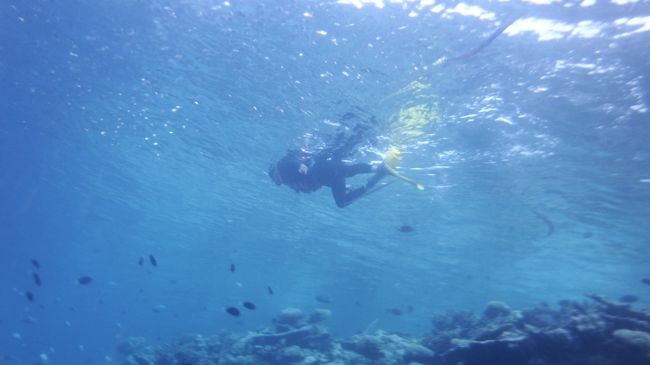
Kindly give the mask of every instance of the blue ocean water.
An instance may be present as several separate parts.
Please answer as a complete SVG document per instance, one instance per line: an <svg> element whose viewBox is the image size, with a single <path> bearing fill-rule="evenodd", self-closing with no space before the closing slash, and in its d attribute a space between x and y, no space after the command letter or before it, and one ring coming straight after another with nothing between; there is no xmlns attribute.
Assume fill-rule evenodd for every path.
<svg viewBox="0 0 650 365"><path fill-rule="evenodd" d="M284 307L331 309L328 325L334 335L344 336L374 327L416 335L429 330L431 316L452 309L481 310L489 300L503 300L515 309L596 293L615 299L626 294L637 295L641 306L649 305L650 287L640 281L650 276L650 126L648 117L650 4L646 1L378 1L81 1L5 1L0 4L0 294L0 353L14 363L91 364L116 363L115 343L138 335L160 344L189 333L242 333L266 325ZM391 116L418 102L436 103L440 118L426 126L424 135L406 146L400 171L427 186L423 192L399 181L340 210L326 188L304 195L274 184L267 175L268 166L290 149L318 144L340 130L345 113L376 117L376 143L355 156L361 162L381 160ZM517 20L484 49L468 58L453 59L484 42L502 23ZM223 309L247 300L258 307L232 318ZM94 278L88 286L77 283L82 275ZM408 89L409 85L428 85L423 93Z"/></svg>

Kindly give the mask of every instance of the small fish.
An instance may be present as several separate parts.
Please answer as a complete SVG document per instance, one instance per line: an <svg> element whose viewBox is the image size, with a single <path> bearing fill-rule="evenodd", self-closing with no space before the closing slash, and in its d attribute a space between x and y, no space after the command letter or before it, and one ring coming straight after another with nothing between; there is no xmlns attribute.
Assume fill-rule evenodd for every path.
<svg viewBox="0 0 650 365"><path fill-rule="evenodd" d="M24 294L27 299L31 302L35 301L34 300L34 294L32 292L28 291L27 290Z"/></svg>
<svg viewBox="0 0 650 365"><path fill-rule="evenodd" d="M650 278L643 278L642 280L641 278L641 283L648 285L650 285Z"/></svg>
<svg viewBox="0 0 650 365"><path fill-rule="evenodd" d="M231 272L235 272L236 268L235 264L233 262L230 266L230 270Z"/></svg>
<svg viewBox="0 0 650 365"><path fill-rule="evenodd" d="M35 259L31 259L31 262L34 267L38 269L38 268L42 267L41 266L39 261Z"/></svg>
<svg viewBox="0 0 650 365"><path fill-rule="evenodd" d="M236 317L240 316L240 312L237 308L233 307L228 307L227 309L226 307L226 312L232 316Z"/></svg>
<svg viewBox="0 0 650 365"><path fill-rule="evenodd" d="M147 257L149 257L149 260L152 266L156 267L158 264L156 258L151 254Z"/></svg>
<svg viewBox="0 0 650 365"><path fill-rule="evenodd" d="M398 308L389 308L391 309L387 309L387 313L388 312L396 316L399 316L403 314L402 310Z"/></svg>
<svg viewBox="0 0 650 365"><path fill-rule="evenodd" d="M41 280L39 275L35 272L32 273L33 279L35 284L40 287L41 285Z"/></svg>
<svg viewBox="0 0 650 365"><path fill-rule="evenodd" d="M407 224L402 224L398 229L399 231L403 233L407 233L414 232L415 228Z"/></svg>
<svg viewBox="0 0 650 365"><path fill-rule="evenodd" d="M269 286L267 286L267 290L270 295L274 295L274 293L273 289Z"/></svg>
<svg viewBox="0 0 650 365"><path fill-rule="evenodd" d="M585 238L589 238L593 237L593 233L591 232L587 232L583 233L582 237Z"/></svg>
<svg viewBox="0 0 650 365"><path fill-rule="evenodd" d="M38 321L35 317L29 316L27 316L21 320L22 323L29 324L34 324L38 323Z"/></svg>
<svg viewBox="0 0 650 365"><path fill-rule="evenodd" d="M167 309L166 305L162 304L156 304L158 305L154 306L152 310L156 313L159 313Z"/></svg>
<svg viewBox="0 0 650 365"><path fill-rule="evenodd" d="M78 279L78 283L82 285L86 285L90 284L93 280L93 278L89 276L83 276L79 278Z"/></svg>
<svg viewBox="0 0 650 365"><path fill-rule="evenodd" d="M320 294L322 295L317 295L315 298L315 300L319 302L328 304L331 303L331 300L329 296Z"/></svg>
<svg viewBox="0 0 650 365"><path fill-rule="evenodd" d="M256 305L254 303L250 302L243 302L242 304L245 308L250 310L254 310L256 309Z"/></svg>
<svg viewBox="0 0 650 365"><path fill-rule="evenodd" d="M138 265L140 266L143 266L144 258L145 257L141 256L140 257L138 261Z"/></svg>
<svg viewBox="0 0 650 365"><path fill-rule="evenodd" d="M629 295L624 295L619 298L619 301L625 303L632 303L637 302L639 298L637 296L628 294Z"/></svg>

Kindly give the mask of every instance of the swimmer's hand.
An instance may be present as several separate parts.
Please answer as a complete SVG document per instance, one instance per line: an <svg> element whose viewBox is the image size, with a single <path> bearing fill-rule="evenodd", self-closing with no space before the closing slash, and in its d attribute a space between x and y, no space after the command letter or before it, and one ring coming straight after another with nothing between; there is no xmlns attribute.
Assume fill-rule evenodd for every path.
<svg viewBox="0 0 650 365"><path fill-rule="evenodd" d="M301 163L298 171L301 173L306 175L309 169L308 168L306 165Z"/></svg>

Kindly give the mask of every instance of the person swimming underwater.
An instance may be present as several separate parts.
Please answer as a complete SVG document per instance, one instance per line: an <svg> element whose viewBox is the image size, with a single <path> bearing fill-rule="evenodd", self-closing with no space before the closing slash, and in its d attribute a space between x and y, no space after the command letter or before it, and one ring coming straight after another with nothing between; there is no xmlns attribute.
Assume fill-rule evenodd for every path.
<svg viewBox="0 0 650 365"><path fill-rule="evenodd" d="M338 207L342 208L347 206L368 192L384 177L390 172L382 164L370 164L366 163L346 164L339 156L320 153L315 154L300 150L289 150L285 156L276 163L271 166L268 173L272 180L278 185L287 185L297 192L310 193L319 189L323 186L330 187L335 201ZM352 189L348 188L346 184L346 178L361 174L369 174L374 173L365 185Z"/></svg>
<svg viewBox="0 0 650 365"><path fill-rule="evenodd" d="M395 174L395 169L400 159L399 151L395 149L389 150L382 164L372 164L364 163L348 164L342 160L353 154L369 129L368 123L377 123L372 116L365 124L359 123L352 130L352 135L348 136L344 133L339 133L330 145L331 147L312 153L302 150L289 150L283 158L271 165L268 173L271 179L278 185L286 185L298 192L310 193L319 189L324 186L330 187L334 200L338 207L342 208L347 206L365 194L371 191L380 180L389 174ZM345 179L359 174L373 174L364 185L356 188L348 188ZM352 113L348 113L343 118L348 120L358 117Z"/></svg>

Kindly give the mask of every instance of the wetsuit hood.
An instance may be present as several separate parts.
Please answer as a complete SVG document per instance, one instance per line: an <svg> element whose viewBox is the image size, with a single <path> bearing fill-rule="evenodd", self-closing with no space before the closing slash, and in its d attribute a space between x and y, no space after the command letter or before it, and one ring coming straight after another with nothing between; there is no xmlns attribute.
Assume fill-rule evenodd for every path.
<svg viewBox="0 0 650 365"><path fill-rule="evenodd" d="M312 154L298 150L289 150L285 156L269 168L269 175L274 182L278 185L286 184L297 191L308 192L316 189L320 186L313 186L311 174L300 171L301 165L305 165L310 168L314 163Z"/></svg>

